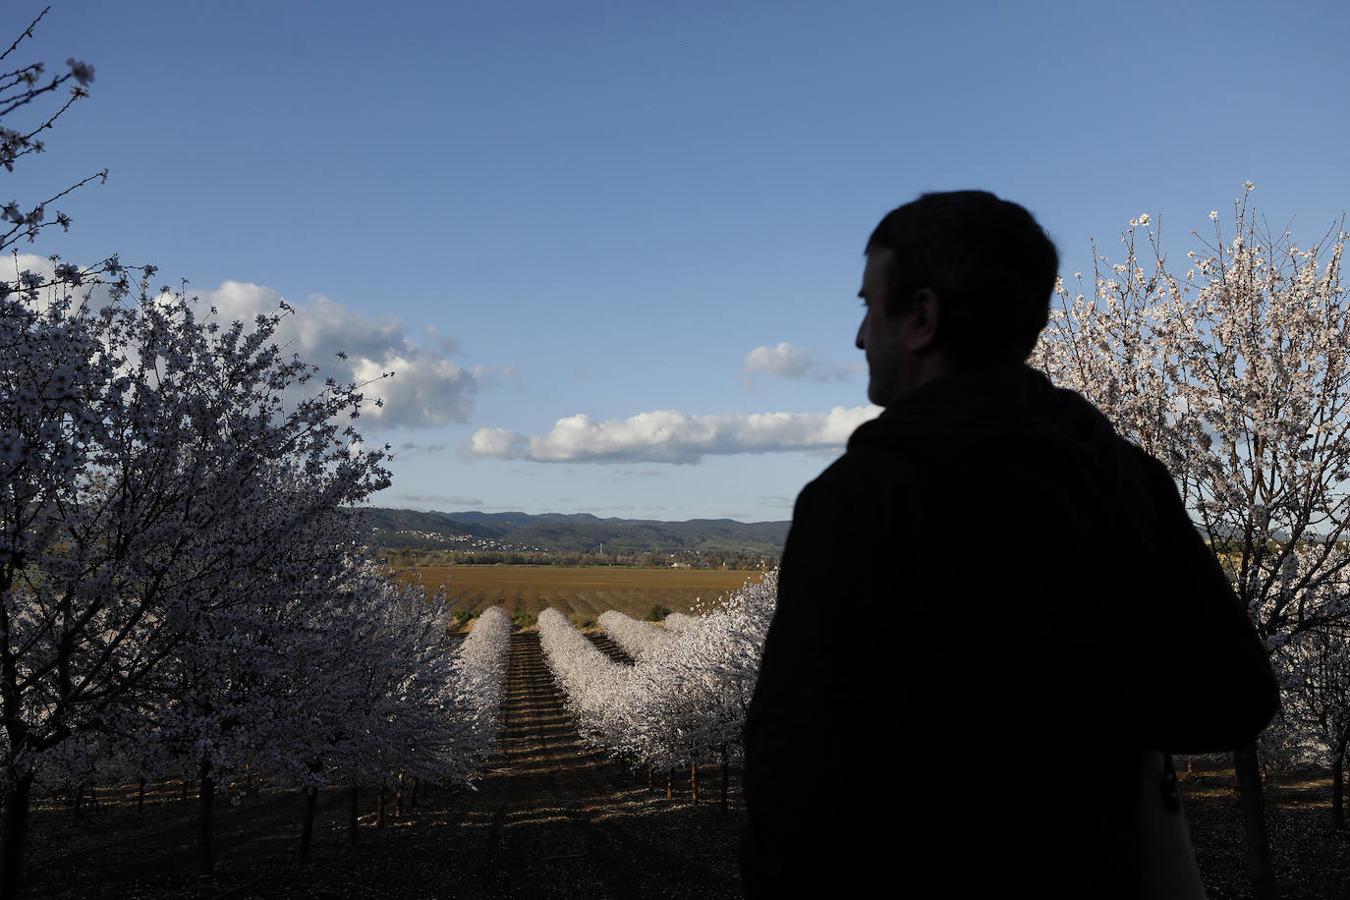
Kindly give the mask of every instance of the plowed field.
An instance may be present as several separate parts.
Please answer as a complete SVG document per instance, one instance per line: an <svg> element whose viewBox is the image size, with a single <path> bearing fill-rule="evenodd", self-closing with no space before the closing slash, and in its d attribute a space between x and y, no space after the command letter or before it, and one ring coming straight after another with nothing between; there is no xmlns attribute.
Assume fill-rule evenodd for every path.
<svg viewBox="0 0 1350 900"><path fill-rule="evenodd" d="M610 608L641 619L657 604L675 612L691 612L698 601L709 603L761 576L761 572L732 570L527 566L429 566L398 572L399 579L409 581L419 578L430 592L444 584L455 609L473 611L500 604L512 615L522 613L535 616L549 605L580 619L594 619Z"/></svg>

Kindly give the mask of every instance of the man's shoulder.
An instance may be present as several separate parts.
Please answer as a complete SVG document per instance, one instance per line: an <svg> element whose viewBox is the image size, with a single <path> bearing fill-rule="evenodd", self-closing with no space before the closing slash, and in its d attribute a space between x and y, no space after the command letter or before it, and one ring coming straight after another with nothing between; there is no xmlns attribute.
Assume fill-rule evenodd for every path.
<svg viewBox="0 0 1350 900"><path fill-rule="evenodd" d="M893 449L870 446L859 446L850 448L801 490L797 502L797 511L848 511L855 512L876 506L895 493L904 483L916 477L917 470L913 462L904 454Z"/></svg>

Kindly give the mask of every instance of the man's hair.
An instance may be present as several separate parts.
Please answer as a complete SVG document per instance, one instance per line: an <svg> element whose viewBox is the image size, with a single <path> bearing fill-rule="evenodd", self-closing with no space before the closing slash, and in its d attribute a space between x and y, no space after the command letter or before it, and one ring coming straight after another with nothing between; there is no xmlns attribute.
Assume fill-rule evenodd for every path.
<svg viewBox="0 0 1350 900"><path fill-rule="evenodd" d="M1022 362L1028 358L1048 320L1049 305L1059 267L1057 249L1034 218L1023 207L984 191L929 192L887 214L868 238L865 255L884 248L894 254L888 277L886 315L899 316L912 302L916 291L931 289L940 301L936 343L958 369L987 363Z"/></svg>

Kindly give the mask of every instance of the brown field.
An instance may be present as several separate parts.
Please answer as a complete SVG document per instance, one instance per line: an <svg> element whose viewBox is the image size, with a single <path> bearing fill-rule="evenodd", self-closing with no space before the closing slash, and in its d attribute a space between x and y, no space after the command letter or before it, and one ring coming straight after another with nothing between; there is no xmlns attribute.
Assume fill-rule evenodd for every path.
<svg viewBox="0 0 1350 900"><path fill-rule="evenodd" d="M455 609L473 611L500 604L512 615L524 613L534 617L550 605L580 620L594 619L610 608L641 619L657 604L675 612L691 612L700 598L705 605L761 576L762 572L738 570L528 566L425 566L397 572L398 579L407 582L419 578L429 593L444 585Z"/></svg>

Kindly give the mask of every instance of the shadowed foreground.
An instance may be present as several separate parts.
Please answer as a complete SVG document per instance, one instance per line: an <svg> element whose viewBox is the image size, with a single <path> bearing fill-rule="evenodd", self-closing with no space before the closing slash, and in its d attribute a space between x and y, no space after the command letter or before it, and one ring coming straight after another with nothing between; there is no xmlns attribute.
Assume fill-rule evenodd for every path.
<svg viewBox="0 0 1350 900"><path fill-rule="evenodd" d="M363 792L360 842L347 844L347 794L334 790L322 795L311 864L295 863L302 803L295 793L262 792L235 806L219 803L220 860L215 880L195 879L194 802L182 802L177 784L157 785L148 795L143 815L135 811L134 789L101 792L97 804L74 823L69 810L49 803L36 812L28 871L29 897L229 898L734 897L739 895L736 842L743 820L738 777L732 779L730 815L717 811L717 772L713 766L701 771L703 798L692 806L684 776L675 778L675 801L666 801L663 778L652 788L582 746L543 660L536 633L515 634L503 720L502 751L476 791L423 790L415 808L396 819L391 800L387 828L374 828L374 791ZM1328 779L1320 772L1310 779L1287 777L1268 785L1273 843L1283 897L1350 900L1350 832L1329 829ZM1211 899L1248 897L1243 868L1241 821L1232 792L1232 771L1219 760L1197 760L1194 775L1181 775L1194 842ZM617 648L597 635L596 645L622 660ZM997 809L997 780L990 783L990 811ZM972 862L979 859L978 836L972 839ZM942 772L942 777L971 777L971 773Z"/></svg>
<svg viewBox="0 0 1350 900"><path fill-rule="evenodd" d="M75 824L68 810L49 808L36 818L28 883L34 897L229 897L238 898L329 897L739 897L736 843L743 820L737 779L733 777L730 814L722 816L717 807L718 775L714 766L701 771L701 803L691 804L685 775L676 777L674 802L665 799L664 777L653 787L583 746L549 673L535 633L513 634L500 755L475 791L424 790L415 807L396 819L390 802L387 828L374 829L374 791L362 795L362 829L358 845L346 843L346 794L329 790L321 799L311 863L295 863L302 801L293 793L263 793L235 807L218 803L220 848L216 879L200 881L194 877L193 802L182 802L171 785L150 796L143 814L136 815L133 794L110 794Z"/></svg>

